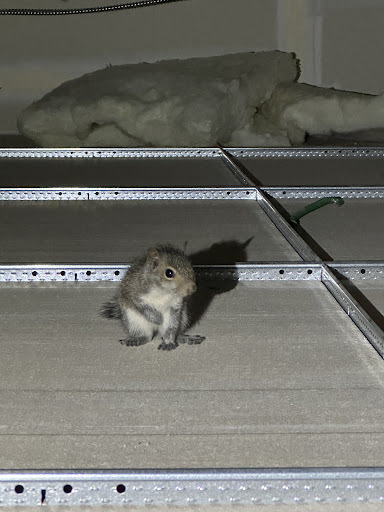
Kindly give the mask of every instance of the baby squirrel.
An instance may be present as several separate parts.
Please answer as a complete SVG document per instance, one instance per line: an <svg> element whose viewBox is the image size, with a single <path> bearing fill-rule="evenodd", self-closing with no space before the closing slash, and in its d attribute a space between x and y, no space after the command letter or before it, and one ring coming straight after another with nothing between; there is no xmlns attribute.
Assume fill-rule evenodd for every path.
<svg viewBox="0 0 384 512"><path fill-rule="evenodd" d="M188 326L187 297L193 294L196 290L194 270L188 258L183 251L168 244L149 248L145 256L135 260L122 279L118 295L102 306L101 314L108 318L120 318L127 332L127 337L119 341L125 346L140 346L156 338L161 338L161 342L158 348L162 350L174 350L179 343L200 344L205 338L198 335L185 335Z"/></svg>

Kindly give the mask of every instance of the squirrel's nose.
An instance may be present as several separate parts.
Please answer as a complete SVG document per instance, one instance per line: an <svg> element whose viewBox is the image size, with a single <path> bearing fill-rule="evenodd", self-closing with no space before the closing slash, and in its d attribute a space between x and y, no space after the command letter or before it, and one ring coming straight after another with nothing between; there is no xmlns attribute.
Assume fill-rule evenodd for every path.
<svg viewBox="0 0 384 512"><path fill-rule="evenodd" d="M188 296L189 295L190 295L196 292L197 287L195 283L193 283L189 286L188 287L186 291Z"/></svg>

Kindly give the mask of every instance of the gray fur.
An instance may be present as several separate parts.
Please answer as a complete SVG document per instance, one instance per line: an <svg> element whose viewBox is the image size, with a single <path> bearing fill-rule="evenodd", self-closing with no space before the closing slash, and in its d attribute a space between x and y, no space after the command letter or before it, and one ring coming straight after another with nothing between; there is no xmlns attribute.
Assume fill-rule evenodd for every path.
<svg viewBox="0 0 384 512"><path fill-rule="evenodd" d="M132 301L137 309L148 321L157 325L161 325L163 321L163 315L157 310L152 307L148 304L143 303L141 300L135 300L137 299L131 296Z"/></svg>
<svg viewBox="0 0 384 512"><path fill-rule="evenodd" d="M171 318L171 322L170 324L164 333L162 337L162 342L158 348L162 350L171 350L177 348L178 344L177 339L181 326L181 319L182 307L177 309L171 308L170 312Z"/></svg>
<svg viewBox="0 0 384 512"><path fill-rule="evenodd" d="M135 260L123 278L117 296L105 304L101 313L108 318L120 318L127 333L126 339L119 341L125 346L140 346L157 337L161 338L161 343L158 348L162 350L172 350L177 347L179 338L181 343L200 343L186 341L188 336L184 334L188 327L187 298L196 291L195 277L192 265L184 252L170 245L161 245L148 249L147 255ZM171 278L167 275L171 269ZM198 337L202 342L205 337Z"/></svg>
<svg viewBox="0 0 384 512"><path fill-rule="evenodd" d="M100 311L100 314L106 318L113 319L121 319L121 309L119 304L118 297L114 297L103 305Z"/></svg>

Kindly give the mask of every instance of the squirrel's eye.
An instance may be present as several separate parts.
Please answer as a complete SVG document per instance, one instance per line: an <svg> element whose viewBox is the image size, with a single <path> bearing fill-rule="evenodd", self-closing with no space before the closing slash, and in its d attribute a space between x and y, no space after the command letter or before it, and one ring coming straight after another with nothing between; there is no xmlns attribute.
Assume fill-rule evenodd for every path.
<svg viewBox="0 0 384 512"><path fill-rule="evenodd" d="M166 277L169 278L173 278L175 276L175 272L172 269L168 268L167 268L165 272Z"/></svg>

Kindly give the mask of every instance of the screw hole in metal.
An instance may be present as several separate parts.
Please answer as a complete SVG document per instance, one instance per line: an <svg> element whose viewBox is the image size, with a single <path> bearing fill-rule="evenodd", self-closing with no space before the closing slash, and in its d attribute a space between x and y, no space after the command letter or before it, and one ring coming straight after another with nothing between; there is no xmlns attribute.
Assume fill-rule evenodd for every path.
<svg viewBox="0 0 384 512"><path fill-rule="evenodd" d="M118 484L116 488L116 491L121 494L124 493L125 493L126 489L125 485L121 484Z"/></svg>
<svg viewBox="0 0 384 512"><path fill-rule="evenodd" d="M14 491L15 489L15 493L20 494L22 494L24 491L24 487L22 485L18 484L17 486L16 484Z"/></svg>
<svg viewBox="0 0 384 512"><path fill-rule="evenodd" d="M64 493L69 494L72 492L73 488L70 484L67 484L63 486L63 489Z"/></svg>
<svg viewBox="0 0 384 512"><path fill-rule="evenodd" d="M279 272L280 275L282 275L286 272L282 269L280 269Z"/></svg>

